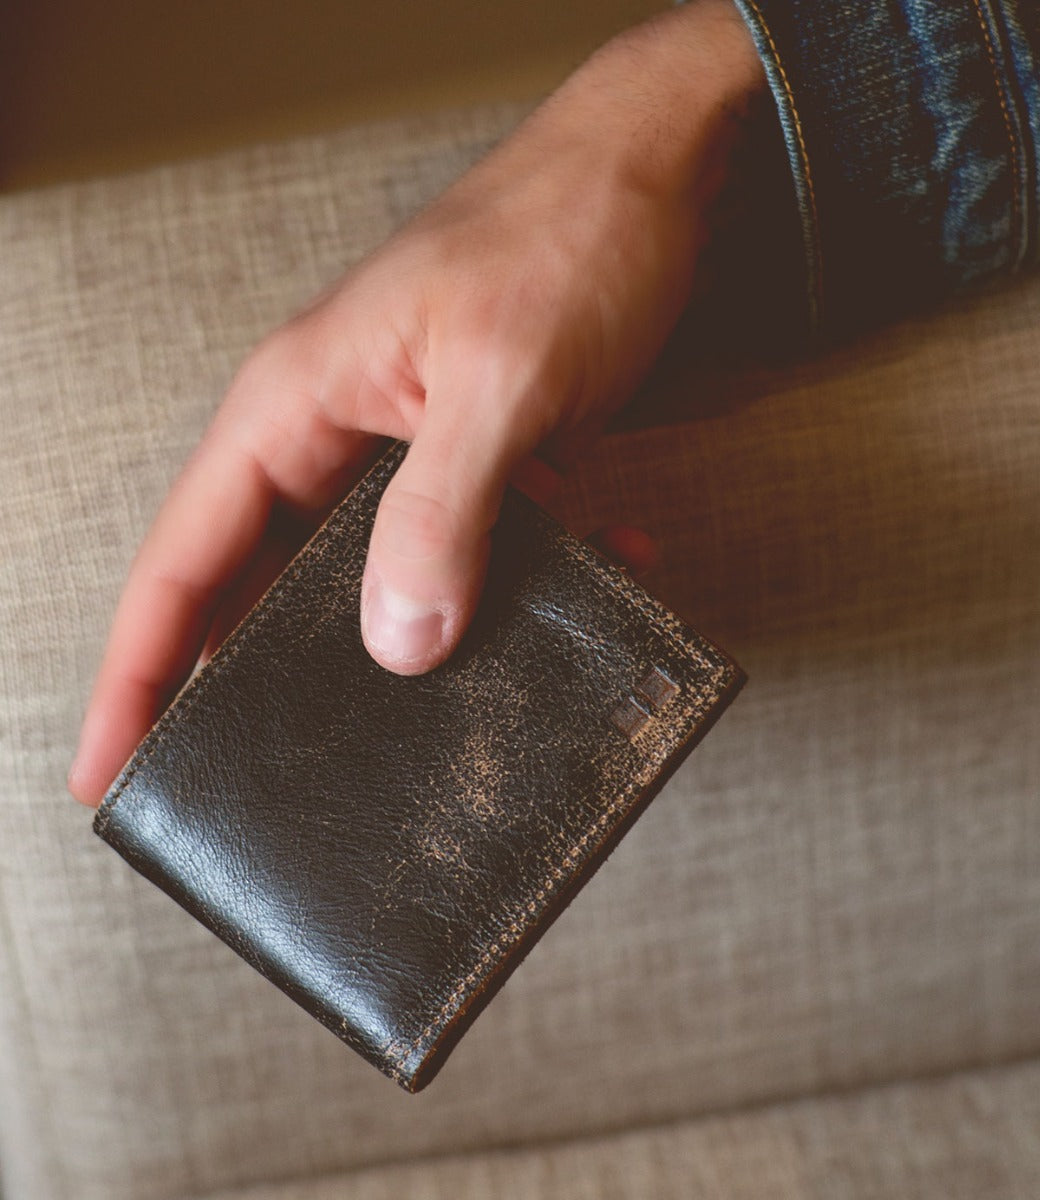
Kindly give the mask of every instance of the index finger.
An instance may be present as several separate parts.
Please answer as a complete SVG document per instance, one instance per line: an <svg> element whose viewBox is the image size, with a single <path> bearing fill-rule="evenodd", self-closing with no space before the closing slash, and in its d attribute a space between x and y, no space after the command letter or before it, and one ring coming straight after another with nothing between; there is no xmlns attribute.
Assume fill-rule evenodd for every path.
<svg viewBox="0 0 1040 1200"><path fill-rule="evenodd" d="M95 807L144 734L186 679L198 657L222 589L234 577L259 542L275 497L275 489L257 460L230 436L219 416L175 482L137 554L120 598L103 658L85 715L77 752L68 780L69 791L81 802Z"/></svg>

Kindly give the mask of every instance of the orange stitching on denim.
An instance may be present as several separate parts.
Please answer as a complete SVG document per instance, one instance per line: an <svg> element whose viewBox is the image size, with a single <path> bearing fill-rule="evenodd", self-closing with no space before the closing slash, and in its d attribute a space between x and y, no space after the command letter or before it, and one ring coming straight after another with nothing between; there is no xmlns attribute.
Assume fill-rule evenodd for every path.
<svg viewBox="0 0 1040 1200"><path fill-rule="evenodd" d="M818 314L822 308L822 285L823 259L820 238L818 212L810 164L801 122L790 83L780 58L778 49L756 0L745 0L752 10L767 41L790 107L796 137L802 162L809 201L815 242L816 266L814 284L814 297Z"/></svg>
<svg viewBox="0 0 1040 1200"><path fill-rule="evenodd" d="M1013 176L1011 191L1011 240L1016 246L1021 242L1019 203L1020 168L1017 142L1009 108L1008 100L1002 80L990 28L982 8L981 0L972 0L983 33L987 55L992 69L1000 106L1009 142L1011 171Z"/></svg>

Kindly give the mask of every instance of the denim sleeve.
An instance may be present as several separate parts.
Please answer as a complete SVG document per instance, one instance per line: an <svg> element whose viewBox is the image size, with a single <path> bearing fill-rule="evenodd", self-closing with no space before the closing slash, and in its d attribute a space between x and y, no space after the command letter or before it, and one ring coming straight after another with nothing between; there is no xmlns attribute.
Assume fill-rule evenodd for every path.
<svg viewBox="0 0 1040 1200"><path fill-rule="evenodd" d="M792 170L804 251L808 321L815 333L834 334L916 308L992 276L1036 263L1038 255L1038 187L1036 146L1040 129L1040 0L735 0L761 53L778 111Z"/></svg>

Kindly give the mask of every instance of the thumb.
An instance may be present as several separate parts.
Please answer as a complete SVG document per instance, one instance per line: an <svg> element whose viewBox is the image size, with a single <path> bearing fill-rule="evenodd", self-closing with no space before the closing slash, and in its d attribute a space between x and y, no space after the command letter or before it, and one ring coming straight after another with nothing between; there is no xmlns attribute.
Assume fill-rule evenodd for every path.
<svg viewBox="0 0 1040 1200"><path fill-rule="evenodd" d="M362 588L361 620L364 643L374 659L397 674L421 674L449 657L474 614L484 581L492 528L498 514L513 455L488 443L489 431L474 420L468 428L441 428L429 412L380 501L374 524Z"/></svg>

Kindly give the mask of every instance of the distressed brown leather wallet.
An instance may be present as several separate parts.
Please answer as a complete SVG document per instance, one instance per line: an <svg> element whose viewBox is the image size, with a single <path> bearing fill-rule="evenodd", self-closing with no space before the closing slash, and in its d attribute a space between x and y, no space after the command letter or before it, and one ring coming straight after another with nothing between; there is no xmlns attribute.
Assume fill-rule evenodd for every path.
<svg viewBox="0 0 1040 1200"><path fill-rule="evenodd" d="M412 1093L427 1085L474 1018L594 871L744 682L742 670L616 567L515 491L508 491L493 538L486 586L475 620L451 660L423 676L401 677L374 663L362 644L359 627L360 582L377 501L408 447L396 442L355 487L150 731L110 789L95 817L94 829L133 865L370 1062Z"/></svg>

